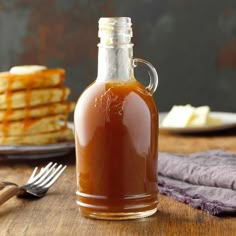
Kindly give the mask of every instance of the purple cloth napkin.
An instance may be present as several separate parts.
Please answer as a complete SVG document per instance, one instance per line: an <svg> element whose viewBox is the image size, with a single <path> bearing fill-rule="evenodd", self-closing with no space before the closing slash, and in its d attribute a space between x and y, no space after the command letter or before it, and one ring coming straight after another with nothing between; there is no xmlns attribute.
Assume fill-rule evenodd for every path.
<svg viewBox="0 0 236 236"><path fill-rule="evenodd" d="M195 153L187 155L180 155L168 153L159 153L158 168L158 175L159 189L160 193L170 196L177 200L188 204L195 208L207 211L211 214L216 216L227 215L236 215L236 154L230 153L223 150L210 150L210 151Z"/></svg>

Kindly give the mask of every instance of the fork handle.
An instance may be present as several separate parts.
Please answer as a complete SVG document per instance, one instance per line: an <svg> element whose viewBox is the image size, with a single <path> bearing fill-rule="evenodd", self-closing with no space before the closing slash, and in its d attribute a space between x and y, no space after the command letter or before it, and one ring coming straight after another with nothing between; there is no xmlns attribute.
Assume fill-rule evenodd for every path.
<svg viewBox="0 0 236 236"><path fill-rule="evenodd" d="M0 182L0 190L4 189L5 187L10 185L10 186L14 185L12 186L18 186L18 185L12 182L4 181L2 182Z"/></svg>
<svg viewBox="0 0 236 236"><path fill-rule="evenodd" d="M13 186L11 187L2 193L0 195L0 206L14 196L17 195L18 191L19 193L20 188L16 186Z"/></svg>
<svg viewBox="0 0 236 236"><path fill-rule="evenodd" d="M0 182L0 190L1 190L5 188L5 184Z"/></svg>

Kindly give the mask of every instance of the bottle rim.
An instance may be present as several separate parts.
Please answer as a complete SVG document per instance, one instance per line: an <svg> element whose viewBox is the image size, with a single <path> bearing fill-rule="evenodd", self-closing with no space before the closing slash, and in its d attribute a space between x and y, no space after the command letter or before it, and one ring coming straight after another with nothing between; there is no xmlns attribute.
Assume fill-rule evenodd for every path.
<svg viewBox="0 0 236 236"><path fill-rule="evenodd" d="M116 38L121 37L129 39L132 37L132 27L131 18L129 17L103 17L98 20L99 26L98 37L101 38Z"/></svg>
<svg viewBox="0 0 236 236"><path fill-rule="evenodd" d="M131 22L131 18L129 17L103 17L101 18L100 18L98 22L100 26L101 25L105 24L112 25L118 25L116 26L126 25L131 27L132 23Z"/></svg>

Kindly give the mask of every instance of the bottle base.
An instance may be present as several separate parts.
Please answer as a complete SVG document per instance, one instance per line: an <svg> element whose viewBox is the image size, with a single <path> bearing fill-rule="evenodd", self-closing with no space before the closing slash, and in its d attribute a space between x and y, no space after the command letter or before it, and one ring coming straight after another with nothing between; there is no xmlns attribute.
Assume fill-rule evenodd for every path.
<svg viewBox="0 0 236 236"><path fill-rule="evenodd" d="M76 202L79 207L81 215L89 218L109 220L123 220L136 219L150 216L154 214L157 210L158 202L158 197L157 193L152 194L148 194L130 195L123 198L119 198L109 199L103 196L98 196L82 193L77 190L77 200Z"/></svg>
<svg viewBox="0 0 236 236"><path fill-rule="evenodd" d="M157 206L156 208L149 210L138 212L128 212L130 213L124 212L113 213L97 212L92 212L84 210L80 208L80 212L82 216L95 219L106 220L129 220L142 218L150 216L156 213L157 209Z"/></svg>

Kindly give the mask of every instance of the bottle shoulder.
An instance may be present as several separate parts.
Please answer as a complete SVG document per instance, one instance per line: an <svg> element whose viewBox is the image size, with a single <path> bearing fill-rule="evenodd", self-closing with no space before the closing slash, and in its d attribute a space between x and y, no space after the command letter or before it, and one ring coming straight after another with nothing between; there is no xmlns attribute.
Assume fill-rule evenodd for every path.
<svg viewBox="0 0 236 236"><path fill-rule="evenodd" d="M92 95L93 94L98 94L113 90L112 91L113 93L126 95L132 92L133 93L139 94L147 97L152 98L152 96L149 92L146 88L144 88L146 87L136 80L132 80L128 82L126 81L120 81L113 80L109 81L95 81L86 87L82 93L81 96L87 95L88 93Z"/></svg>
<svg viewBox="0 0 236 236"><path fill-rule="evenodd" d="M86 105L95 107L99 104L99 106L114 107L119 105L117 104L124 104L137 107L140 106L146 106L153 110L157 110L155 102L153 98L143 85L139 82L135 80L131 82L116 82L112 81L102 82L96 82L96 81L88 86L81 95L77 103L77 107Z"/></svg>

